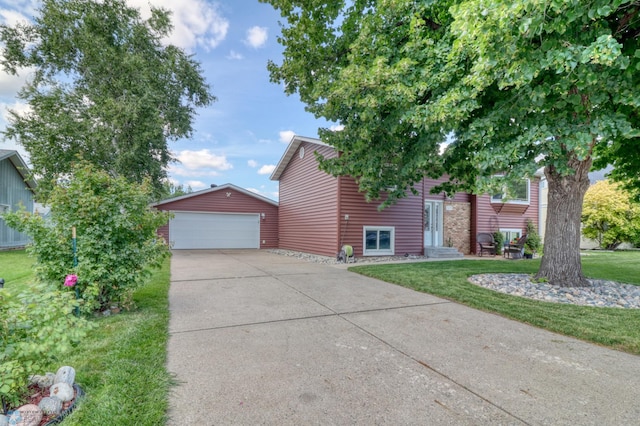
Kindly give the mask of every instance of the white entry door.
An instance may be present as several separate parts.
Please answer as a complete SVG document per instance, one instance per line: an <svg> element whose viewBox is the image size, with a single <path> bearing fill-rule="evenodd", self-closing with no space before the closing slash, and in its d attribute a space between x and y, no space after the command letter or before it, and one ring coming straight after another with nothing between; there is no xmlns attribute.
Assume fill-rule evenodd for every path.
<svg viewBox="0 0 640 426"><path fill-rule="evenodd" d="M432 201L425 201L424 214L424 247L441 247L443 244L443 202L439 201Z"/></svg>

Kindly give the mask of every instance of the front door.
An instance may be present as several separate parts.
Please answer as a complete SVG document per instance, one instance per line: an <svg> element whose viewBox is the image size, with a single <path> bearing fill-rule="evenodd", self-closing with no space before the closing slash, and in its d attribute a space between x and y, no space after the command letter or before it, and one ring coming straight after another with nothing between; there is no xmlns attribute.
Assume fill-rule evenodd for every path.
<svg viewBox="0 0 640 426"><path fill-rule="evenodd" d="M425 201L424 216L424 247L441 247L443 244L443 203L440 201L433 201L429 200Z"/></svg>

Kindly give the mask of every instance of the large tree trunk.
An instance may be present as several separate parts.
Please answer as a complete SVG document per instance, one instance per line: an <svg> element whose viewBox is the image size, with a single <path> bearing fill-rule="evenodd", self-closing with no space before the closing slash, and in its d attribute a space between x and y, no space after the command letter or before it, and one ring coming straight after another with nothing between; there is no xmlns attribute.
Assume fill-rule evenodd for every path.
<svg viewBox="0 0 640 426"><path fill-rule="evenodd" d="M589 286L588 282L582 273L580 254L581 216L584 196L589 186L589 180L588 175L592 162L591 158L582 161L574 160L569 165L575 170L575 174L570 176L561 176L553 166L546 166L545 173L548 183L548 205L544 244L544 253L539 271L535 277L539 279L545 279L553 285L565 287L574 287Z"/></svg>

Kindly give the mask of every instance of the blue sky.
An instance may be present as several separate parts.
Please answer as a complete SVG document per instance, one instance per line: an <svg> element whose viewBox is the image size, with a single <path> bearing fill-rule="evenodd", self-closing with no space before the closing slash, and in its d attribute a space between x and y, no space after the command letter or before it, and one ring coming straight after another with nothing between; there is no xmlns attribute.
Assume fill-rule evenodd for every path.
<svg viewBox="0 0 640 426"><path fill-rule="evenodd" d="M278 183L269 180L269 175L279 160L293 134L316 137L318 128L332 125L306 112L297 95L286 96L281 85L271 83L266 68L268 59L280 64L282 48L277 42L279 14L270 6L254 0L126 0L131 5L140 8L143 16L147 16L149 3L169 9L173 12L174 31L168 41L192 53L201 64L206 78L219 101L200 111L194 123L195 132L192 138L171 143L170 148L181 163L172 166L169 171L170 178L177 184L189 185L195 190L207 188L213 183L220 184L231 183L273 199L278 199ZM8 76L0 71L0 131L6 127L6 108L23 110L27 107L18 103L15 94L28 75L28 70L18 78ZM0 22L7 24L32 18L40 2L29 0L0 0ZM18 149L28 162L28 157L22 148L9 141L0 141L0 149Z"/></svg>

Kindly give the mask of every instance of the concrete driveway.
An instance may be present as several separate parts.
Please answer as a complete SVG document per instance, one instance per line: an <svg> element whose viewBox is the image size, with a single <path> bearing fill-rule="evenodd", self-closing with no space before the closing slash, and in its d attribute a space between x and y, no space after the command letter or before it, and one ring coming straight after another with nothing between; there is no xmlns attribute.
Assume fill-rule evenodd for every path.
<svg viewBox="0 0 640 426"><path fill-rule="evenodd" d="M425 425L631 425L640 423L640 357L617 352L515 322L425 294L351 273L342 268L311 263L258 250L216 250L208 251L175 251L172 258L170 300L171 311L168 368L179 382L170 398L169 425L348 425L352 424Z"/></svg>

